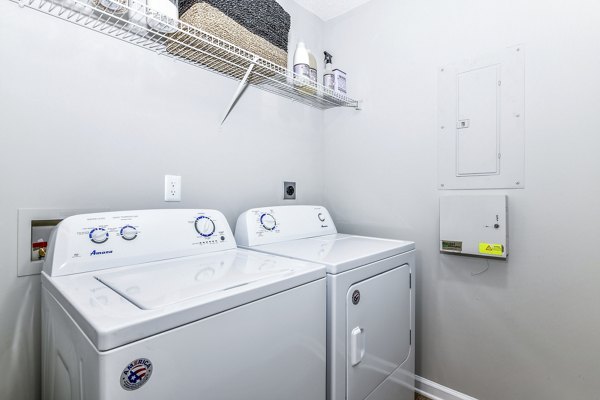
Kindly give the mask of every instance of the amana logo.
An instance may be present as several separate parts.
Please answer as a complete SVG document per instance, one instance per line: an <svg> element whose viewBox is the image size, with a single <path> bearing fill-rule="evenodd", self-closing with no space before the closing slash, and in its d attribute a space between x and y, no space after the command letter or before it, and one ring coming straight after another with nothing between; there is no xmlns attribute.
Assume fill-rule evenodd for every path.
<svg viewBox="0 0 600 400"><path fill-rule="evenodd" d="M101 255L108 254L112 254L113 252L112 250L104 251L99 251L93 250L90 254L90 256Z"/></svg>

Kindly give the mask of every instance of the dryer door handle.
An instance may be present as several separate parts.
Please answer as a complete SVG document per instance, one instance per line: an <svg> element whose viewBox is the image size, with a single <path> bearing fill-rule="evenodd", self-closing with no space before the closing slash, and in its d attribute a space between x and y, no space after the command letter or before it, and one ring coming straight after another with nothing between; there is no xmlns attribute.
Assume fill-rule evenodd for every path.
<svg viewBox="0 0 600 400"><path fill-rule="evenodd" d="M355 327L351 332L350 350L350 354L351 364L353 367L359 364L362 360L365 354L365 334L364 329L359 327Z"/></svg>

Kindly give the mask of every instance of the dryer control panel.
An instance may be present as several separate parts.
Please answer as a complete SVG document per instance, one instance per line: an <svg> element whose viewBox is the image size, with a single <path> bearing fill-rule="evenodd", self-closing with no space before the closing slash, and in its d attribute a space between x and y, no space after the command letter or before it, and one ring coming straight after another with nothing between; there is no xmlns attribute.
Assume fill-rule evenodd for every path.
<svg viewBox="0 0 600 400"><path fill-rule="evenodd" d="M326 235L338 233L327 209L321 206L275 206L251 209L240 215L237 221L235 232L236 241L241 246L253 246Z"/></svg>
<svg viewBox="0 0 600 400"><path fill-rule="evenodd" d="M235 249L236 243L230 228L223 214L215 210L142 210L78 215L67 218L58 225L50 239L48 255L43 269L46 274L52 276L66 275L123 266L226 250Z"/></svg>

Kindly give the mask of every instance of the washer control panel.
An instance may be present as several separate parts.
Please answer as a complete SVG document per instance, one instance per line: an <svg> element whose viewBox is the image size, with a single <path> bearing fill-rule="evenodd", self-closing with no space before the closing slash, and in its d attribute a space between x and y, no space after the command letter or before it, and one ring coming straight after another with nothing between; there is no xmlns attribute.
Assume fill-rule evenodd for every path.
<svg viewBox="0 0 600 400"><path fill-rule="evenodd" d="M101 213L97 214L89 214L87 219L83 219L79 224L75 231L75 237L79 243L79 238L86 237L92 246L97 245L98 249L110 246L114 246L116 241L132 241L138 238L140 231L139 216L134 214L119 214L108 217L107 214L116 214L114 213ZM82 216L75 216L74 219Z"/></svg>
<svg viewBox="0 0 600 400"><path fill-rule="evenodd" d="M89 234L89 237L91 241L97 244L101 244L106 242L109 238L109 236L108 232L105 228L99 227L92 229Z"/></svg>
<svg viewBox="0 0 600 400"><path fill-rule="evenodd" d="M195 223L195 228L198 234L199 234L203 237L211 237L215 232L216 227L214 221L208 216L203 215L196 218Z"/></svg>
<svg viewBox="0 0 600 400"><path fill-rule="evenodd" d="M325 235L338 233L327 209L321 206L277 206L275 207L256 208L246 211L238 218L235 231L236 241L241 246L251 246Z"/></svg>
<svg viewBox="0 0 600 400"><path fill-rule="evenodd" d="M236 249L236 243L230 228L223 214L215 210L143 210L139 211L115 212L80 215L67 218L58 225L50 242L44 270L50 276L65 275L126 265L187 256L232 249Z"/></svg>
<svg viewBox="0 0 600 400"><path fill-rule="evenodd" d="M138 231L137 228L131 225L126 225L121 228L119 233L122 239L130 241L136 239L138 235Z"/></svg>
<svg viewBox="0 0 600 400"><path fill-rule="evenodd" d="M109 240L115 240L119 239L128 241L132 241L138 237L138 227L131 224L128 221L130 217L126 217L122 224L111 225L102 223L92 226L84 227L77 233L84 236L86 232L89 231L87 235L91 243L99 245L109 242Z"/></svg>

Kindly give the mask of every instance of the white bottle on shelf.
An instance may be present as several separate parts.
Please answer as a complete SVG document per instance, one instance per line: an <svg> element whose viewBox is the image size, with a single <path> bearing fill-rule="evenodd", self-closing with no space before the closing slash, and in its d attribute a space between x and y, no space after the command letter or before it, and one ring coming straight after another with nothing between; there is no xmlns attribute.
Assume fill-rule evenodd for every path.
<svg viewBox="0 0 600 400"><path fill-rule="evenodd" d="M148 12L147 24L150 28L163 33L170 33L175 32L178 19L178 0L147 0Z"/></svg>
<svg viewBox="0 0 600 400"><path fill-rule="evenodd" d="M146 0L129 0L129 12L128 16L129 22L127 29L131 32L142 36L146 35L147 31L146 14Z"/></svg>
<svg viewBox="0 0 600 400"><path fill-rule="evenodd" d="M79 2L72 0L58 0L58 4L63 7L82 15L91 15L94 10L90 1L86 0L82 0Z"/></svg>
<svg viewBox="0 0 600 400"><path fill-rule="evenodd" d="M294 81L294 85L298 87L304 87L310 84L310 59L308 50L302 40L298 44L294 53L293 62Z"/></svg>
<svg viewBox="0 0 600 400"><path fill-rule="evenodd" d="M104 14L117 17L121 17L125 15L128 11L127 4L127 0L92 0L92 4L99 10Z"/></svg>
<svg viewBox="0 0 600 400"><path fill-rule="evenodd" d="M338 69L334 69L333 73L334 73L335 80L334 78L335 85L335 89L334 87L335 92L340 94L347 95L347 74L343 71Z"/></svg>
<svg viewBox="0 0 600 400"><path fill-rule="evenodd" d="M317 63L316 59L314 55L311 51L312 50L308 49L309 57L309 70L311 85L312 86L316 88L318 79Z"/></svg>
<svg viewBox="0 0 600 400"><path fill-rule="evenodd" d="M326 51L324 52L325 58L325 72L323 76L323 86L328 89L335 90L335 77L333 72L332 59L332 55Z"/></svg>

